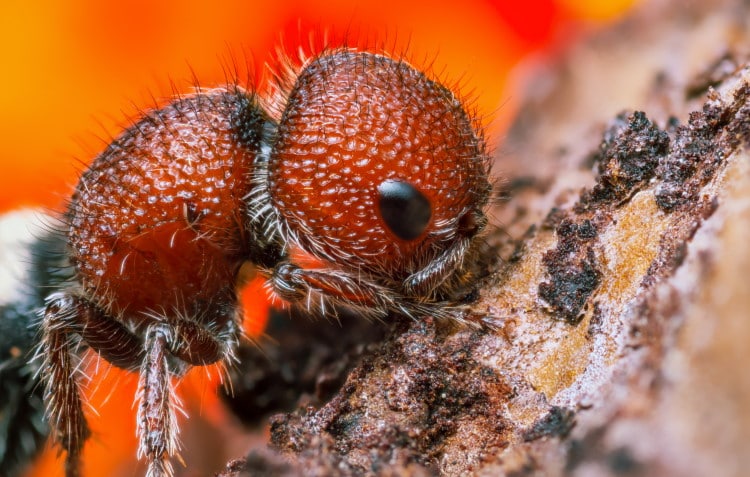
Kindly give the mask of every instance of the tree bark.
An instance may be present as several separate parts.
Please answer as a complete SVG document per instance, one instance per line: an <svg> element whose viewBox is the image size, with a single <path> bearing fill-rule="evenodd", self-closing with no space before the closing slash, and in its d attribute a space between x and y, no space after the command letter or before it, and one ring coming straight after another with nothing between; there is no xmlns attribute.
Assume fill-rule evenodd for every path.
<svg viewBox="0 0 750 477"><path fill-rule="evenodd" d="M495 167L506 198L495 205L490 213L495 227L487 242L501 258L469 313L477 328L425 319L417 322L397 320L387 337L353 369L339 391L326 404L272 417L272 451L255 451L247 460L233 461L222 475L390 475L625 476L746 475L750 466L750 373L742 365L750 360L750 285L743 275L750 270L750 69L746 64L750 5L737 1L700 3L645 1L628 19L576 46L553 65L526 71L530 80L521 113L497 152Z"/></svg>

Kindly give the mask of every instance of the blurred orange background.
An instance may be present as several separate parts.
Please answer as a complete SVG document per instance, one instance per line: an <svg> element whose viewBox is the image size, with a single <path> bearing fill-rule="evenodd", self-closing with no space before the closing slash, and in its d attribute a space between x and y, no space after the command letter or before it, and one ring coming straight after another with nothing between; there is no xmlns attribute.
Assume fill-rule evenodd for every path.
<svg viewBox="0 0 750 477"><path fill-rule="evenodd" d="M621 15L635 0L587 1L563 0L466 0L459 2L451 0L285 1L151 1L109 2L74 0L66 2L26 2L10 0L0 4L0 59L4 68L0 81L0 212L23 206L39 206L60 212L80 170L142 110L164 104L174 91L186 93L196 84L211 86L234 80L236 72L241 85L262 89L269 76L266 63L274 64L278 47L295 56L298 47L306 48L312 35L315 44L379 47L406 56L415 66L426 68L450 84L459 86L462 95L472 98L494 146L515 113L518 96L509 80L514 67L529 56L562 49L567 43ZM95 435L85 452L86 476L136 475L133 395L134 379L113 371L90 387L100 389L91 399L100 416L90 415ZM182 424L186 456L202 449L190 449L190 427L215 430L202 433L204 443L209 436L220 436L229 421L206 383L204 370L198 370L197 378L180 385L191 420ZM53 451L45 452L30 475L61 476L62 468ZM205 468L216 471L230 452L214 442L201 451L215 455ZM255 298L249 307L260 319L248 317L248 324L261 322L268 309ZM180 475L205 475L210 470L184 469L177 465ZM244 296L259 296L257 290Z"/></svg>

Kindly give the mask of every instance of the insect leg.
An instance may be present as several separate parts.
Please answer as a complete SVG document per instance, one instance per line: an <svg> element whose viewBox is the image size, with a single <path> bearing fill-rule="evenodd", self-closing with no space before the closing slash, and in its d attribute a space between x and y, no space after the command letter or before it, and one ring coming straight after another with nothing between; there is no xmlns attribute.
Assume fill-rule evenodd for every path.
<svg viewBox="0 0 750 477"><path fill-rule="evenodd" d="M326 314L326 303L337 304L347 306L367 315L381 317L385 315L390 311L407 311L400 307L400 300L387 288L367 280L360 276L356 277L340 270L322 269L304 269L290 262L282 262L275 267L271 275L270 282L273 289L281 298L289 302L304 305L309 311Z"/></svg>
<svg viewBox="0 0 750 477"><path fill-rule="evenodd" d="M172 334L167 325L160 322L149 327L145 341L145 355L141 366L138 395L139 401L137 424L139 443L138 457L146 457L148 461L147 477L168 477L174 475L169 457L177 453L179 447L175 411L177 404L174 397L167 359L168 343Z"/></svg>
<svg viewBox="0 0 750 477"><path fill-rule="evenodd" d="M147 477L166 477L174 475L169 458L179 452L178 429L176 421L176 412L180 404L174 394L168 360L170 354L187 363L194 365L206 365L222 360L231 360L237 343L237 331L232 320L228 321L221 331L213 330L198 322L182 319L169 323L161 322L151 325L147 330L140 375L139 392L138 431L140 441L138 458L145 456L148 462Z"/></svg>
<svg viewBox="0 0 750 477"><path fill-rule="evenodd" d="M81 450L85 441L91 434L84 416L76 374L79 370L76 364L74 334L81 330L81 319L75 297L63 293L52 295L48 300L43 318L42 335L39 352L44 359L41 369L42 377L45 383L45 400L47 404L49 420L53 436L66 452L65 473L67 477L77 477L79 474Z"/></svg>

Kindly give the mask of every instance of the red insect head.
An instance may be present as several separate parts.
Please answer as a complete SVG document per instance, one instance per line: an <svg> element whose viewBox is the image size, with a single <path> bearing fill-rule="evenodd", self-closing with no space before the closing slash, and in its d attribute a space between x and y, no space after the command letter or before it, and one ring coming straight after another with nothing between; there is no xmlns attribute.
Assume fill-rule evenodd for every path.
<svg viewBox="0 0 750 477"><path fill-rule="evenodd" d="M472 285L471 261L486 220L483 210L490 195L488 160L481 132L454 93L403 61L376 54L341 49L327 52L305 63L288 82L268 114L254 95L234 85L178 98L164 108L150 112L114 140L82 175L66 215L69 250L76 273L72 285L48 297L41 348L50 422L55 437L67 453L66 476L78 476L80 451L89 433L83 414L74 359L79 341L115 365L140 372L138 416L139 454L149 460L148 476L173 475L169 457L179 453L170 375L180 375L190 366L233 362L241 331L236 289L240 267L249 261L268 278L269 289L285 300L319 313L344 305L367 315L454 316L457 291ZM313 269L294 260L292 251L302 250L320 262Z"/></svg>
<svg viewBox="0 0 750 477"><path fill-rule="evenodd" d="M304 248L337 264L350 267L363 267L373 272L387 271L395 279L402 279L423 268L434 258L429 250L446 250L459 238L458 225L466 214L480 213L487 194L486 163L481 143L460 103L451 92L405 63L369 53L341 52L316 59L303 70L288 97L268 166L267 186L274 207L285 226L285 234L295 237Z"/></svg>

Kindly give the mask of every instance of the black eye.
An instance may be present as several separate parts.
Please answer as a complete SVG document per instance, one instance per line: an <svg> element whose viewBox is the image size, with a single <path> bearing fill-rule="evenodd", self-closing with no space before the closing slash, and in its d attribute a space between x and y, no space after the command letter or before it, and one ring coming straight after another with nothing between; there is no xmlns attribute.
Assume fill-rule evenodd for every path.
<svg viewBox="0 0 750 477"><path fill-rule="evenodd" d="M419 191L409 183L393 180L386 180L378 186L379 198L379 206L382 217L389 228L398 238L405 240L412 240L418 237L423 233L431 218L431 208L429 200Z"/></svg>

